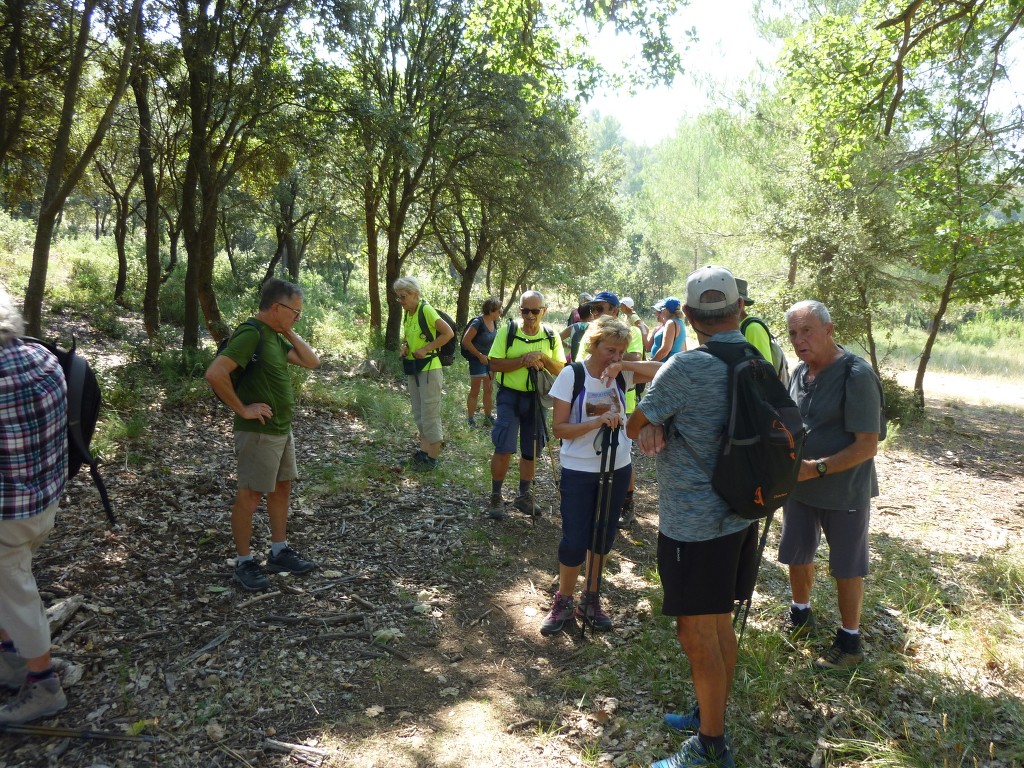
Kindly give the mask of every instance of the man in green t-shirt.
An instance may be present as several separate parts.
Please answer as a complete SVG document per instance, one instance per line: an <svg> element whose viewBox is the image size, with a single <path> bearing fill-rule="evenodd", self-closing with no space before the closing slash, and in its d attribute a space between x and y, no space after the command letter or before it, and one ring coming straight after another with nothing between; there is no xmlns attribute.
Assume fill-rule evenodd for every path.
<svg viewBox="0 0 1024 768"><path fill-rule="evenodd" d="M535 472L535 450L542 450L545 445L543 431L536 428L544 413L538 415L536 408L542 408L530 381L530 370L545 369L556 377L565 364L564 352L557 335L541 322L546 310L543 295L537 291L526 291L520 299L521 322L512 321L498 329L489 354L489 361L499 386L497 398L497 416L491 435L495 450L491 460L492 491L487 513L494 520L505 517L502 486L518 441L521 455L519 492L514 503L515 508L527 514L536 515L537 511L531 487ZM514 336L508 341L510 325Z"/></svg>
<svg viewBox="0 0 1024 768"><path fill-rule="evenodd" d="M282 280L274 279L267 282L262 291L259 311L237 330L206 371L206 379L220 399L234 412L234 436L237 465L238 490L231 517L232 534L237 552L234 579L247 591L264 591L270 587L262 567L253 559L250 548L254 513L263 495L267 495L267 509L271 531L271 548L267 563L269 572L307 573L315 564L302 558L287 542L287 515L292 481L298 478L291 425L294 402L288 363L315 370L320 363L317 353L293 330L304 308L301 287ZM231 374L241 367L242 373L237 379L237 390Z"/></svg>

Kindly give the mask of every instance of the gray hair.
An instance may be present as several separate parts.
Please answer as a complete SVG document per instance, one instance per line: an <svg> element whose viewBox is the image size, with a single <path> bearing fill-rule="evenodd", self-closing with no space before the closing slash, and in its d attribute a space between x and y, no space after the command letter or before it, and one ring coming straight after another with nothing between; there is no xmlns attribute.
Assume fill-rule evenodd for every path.
<svg viewBox="0 0 1024 768"><path fill-rule="evenodd" d="M261 296L259 308L262 311L269 309L276 303L290 299L294 296L298 296L300 299L304 297L302 289L296 284L275 278L268 281L264 286L261 292Z"/></svg>
<svg viewBox="0 0 1024 768"><path fill-rule="evenodd" d="M714 309L700 309L693 307L688 307L690 317L693 321L715 325L720 322L732 318L738 318L740 313L739 300L726 306ZM699 296L702 301L712 302L725 300L726 296L723 292L715 290L706 290Z"/></svg>
<svg viewBox="0 0 1024 768"><path fill-rule="evenodd" d="M534 290L528 290L523 293L520 300L521 302L526 299L535 297L539 298L542 306L546 305L545 304L544 296L541 292Z"/></svg>
<svg viewBox="0 0 1024 768"><path fill-rule="evenodd" d="M20 312L13 299L4 286L0 284L0 346L5 346L14 338L24 334L24 322Z"/></svg>
<svg viewBox="0 0 1024 768"><path fill-rule="evenodd" d="M421 287L417 278L412 276L405 276L399 278L394 282L392 287L395 292L404 291L421 295Z"/></svg>
<svg viewBox="0 0 1024 768"><path fill-rule="evenodd" d="M822 302L815 300L803 300L792 305L785 313L785 318L788 325L791 314L803 311L809 311L824 324L828 324L832 323L830 312Z"/></svg>

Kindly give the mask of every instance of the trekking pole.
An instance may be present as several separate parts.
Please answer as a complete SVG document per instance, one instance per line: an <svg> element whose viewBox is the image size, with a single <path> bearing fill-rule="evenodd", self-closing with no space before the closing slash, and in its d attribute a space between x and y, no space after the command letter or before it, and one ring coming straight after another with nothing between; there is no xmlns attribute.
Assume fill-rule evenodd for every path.
<svg viewBox="0 0 1024 768"><path fill-rule="evenodd" d="M0 724L0 734L7 733L11 734L57 738L78 738L92 740L106 740L153 743L160 740L157 736L146 734L133 735L119 732L99 731L55 727L7 724Z"/></svg>
<svg viewBox="0 0 1024 768"><path fill-rule="evenodd" d="M737 646L741 642L744 632L752 601L752 596L763 557L763 553L766 546L768 532L773 518L774 511L770 511L765 519L765 524L758 547L753 582L751 586L751 593L744 601L740 601L736 606L734 610L733 624L734 630L742 609L742 621L737 642Z"/></svg>
<svg viewBox="0 0 1024 768"><path fill-rule="evenodd" d="M610 506L610 498L611 486L608 467L611 441L612 429L606 425L601 428L600 436L601 444L601 457L597 499L595 507L590 556L587 560L585 572L584 593L587 592L595 568L596 552L598 548L598 534L606 506ZM585 637L586 615L584 611L580 635L581 639ZM600 569L598 575L598 585L600 582ZM614 471L613 463L610 471Z"/></svg>
<svg viewBox="0 0 1024 768"><path fill-rule="evenodd" d="M534 418L534 435L533 448L534 476L531 482L531 497L532 501L531 514L531 525L535 529L538 515L537 512L537 504L535 491L536 487L536 478L538 459L538 453L540 449L540 431L537 424L543 419L543 409L540 403L540 396L536 386L537 378L536 370L530 369L530 379L534 386L533 406Z"/></svg>

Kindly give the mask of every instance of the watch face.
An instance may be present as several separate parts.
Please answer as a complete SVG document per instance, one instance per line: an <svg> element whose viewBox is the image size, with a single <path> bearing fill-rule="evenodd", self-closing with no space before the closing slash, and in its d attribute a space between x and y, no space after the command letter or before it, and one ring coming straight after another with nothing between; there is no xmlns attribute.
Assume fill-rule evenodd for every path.
<svg viewBox="0 0 1024 768"><path fill-rule="evenodd" d="M816 465L817 473L818 471L819 476L824 476L827 472L828 468L826 463L822 461L818 461Z"/></svg>

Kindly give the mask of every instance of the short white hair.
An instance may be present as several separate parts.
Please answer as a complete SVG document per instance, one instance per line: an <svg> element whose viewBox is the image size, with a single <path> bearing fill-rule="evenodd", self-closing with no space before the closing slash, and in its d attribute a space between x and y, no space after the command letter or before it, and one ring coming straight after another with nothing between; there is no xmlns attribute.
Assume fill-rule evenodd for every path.
<svg viewBox="0 0 1024 768"><path fill-rule="evenodd" d="M821 302L817 300L803 300L792 305L785 313L785 318L788 324L791 314L803 311L809 311L824 324L830 324L832 321L830 313L826 306Z"/></svg>
<svg viewBox="0 0 1024 768"><path fill-rule="evenodd" d="M521 302L528 298L532 298L535 297L539 298L542 306L545 305L544 295L540 292L535 290L528 290L523 293L521 297Z"/></svg>
<svg viewBox="0 0 1024 768"><path fill-rule="evenodd" d="M421 290L420 284L417 278L412 276L405 276L397 279L392 286L395 292L404 291L410 292L420 296Z"/></svg>

